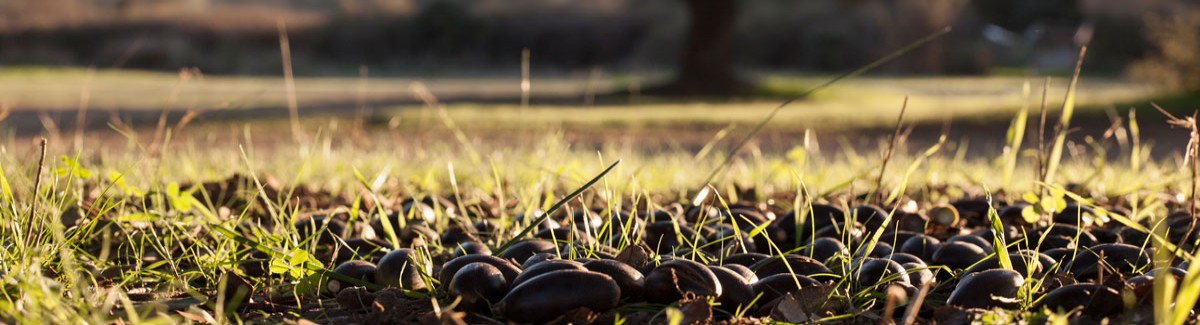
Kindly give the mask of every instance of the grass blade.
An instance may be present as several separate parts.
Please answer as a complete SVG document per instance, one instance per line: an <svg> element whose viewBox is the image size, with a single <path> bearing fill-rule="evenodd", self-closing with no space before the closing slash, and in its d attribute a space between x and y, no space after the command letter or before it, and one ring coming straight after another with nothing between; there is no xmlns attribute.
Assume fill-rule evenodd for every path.
<svg viewBox="0 0 1200 325"><path fill-rule="evenodd" d="M620 163L622 160L617 160L592 179L576 190L558 201L539 217L531 222L520 232L515 236L507 241L495 251L494 255L499 255L520 239L527 235L546 219L568 202L578 196L584 191L599 181Z"/></svg>
<svg viewBox="0 0 1200 325"><path fill-rule="evenodd" d="M1022 109L1013 120L1006 135L1009 144L1004 159L1004 168L1002 178L1002 184L1007 187L1015 170L1017 158L1021 149L1026 129L1029 105L1029 99L1031 92L1030 83L1026 80L1023 85L1023 94Z"/></svg>
<svg viewBox="0 0 1200 325"><path fill-rule="evenodd" d="M1064 101L1060 119L1060 123L1056 128L1056 134L1055 141L1051 150L1046 167L1046 171L1042 181L1049 183L1053 178L1057 168L1061 161L1063 150L1074 109L1078 82L1082 64L1086 53L1087 47L1085 46L1080 49L1073 75L1068 88L1065 100Z"/></svg>

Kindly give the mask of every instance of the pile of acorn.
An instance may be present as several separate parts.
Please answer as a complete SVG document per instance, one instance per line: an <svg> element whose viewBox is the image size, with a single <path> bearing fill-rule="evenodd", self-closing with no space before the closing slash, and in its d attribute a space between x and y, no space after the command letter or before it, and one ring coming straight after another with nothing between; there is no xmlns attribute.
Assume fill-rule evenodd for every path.
<svg viewBox="0 0 1200 325"><path fill-rule="evenodd" d="M1177 260L1173 266L1155 269L1148 233L1112 221L1106 216L1126 211L1117 205L1100 214L1088 206L1072 204L1038 223L1030 224L1021 216L1026 203L992 203L979 199L967 199L921 208L897 209L889 220L888 210L869 203L846 208L828 204L813 204L787 210L763 204L742 201L724 208L670 204L658 209L564 209L544 218L538 213L520 214L503 223L499 218L458 214L461 209L447 199L408 200L393 214L347 225L345 215L316 215L294 224L303 237L321 231L317 238L336 273L383 286L434 294L458 302L456 309L520 323L542 323L582 308L601 314L623 304L669 305L682 299L713 298L714 317L749 316L768 317L780 302L809 288L835 289L842 299L856 292L886 292L891 286L904 290L906 298L926 297L917 317L932 319L937 309L952 308L968 312L995 308L1059 311L1096 320L1115 317L1150 304L1154 276L1182 277L1187 266ZM1194 217L1178 211L1165 218L1169 240L1187 250L1198 235ZM326 294L333 295L353 285L336 279L328 281ZM996 249L1007 249L1012 269L1003 268ZM529 237L509 240L520 230L538 220ZM1002 228L1007 248L996 247L995 228ZM1003 227L992 227L989 209L1003 221ZM398 247L392 244L387 225L393 225ZM860 305L880 311L884 303Z"/></svg>

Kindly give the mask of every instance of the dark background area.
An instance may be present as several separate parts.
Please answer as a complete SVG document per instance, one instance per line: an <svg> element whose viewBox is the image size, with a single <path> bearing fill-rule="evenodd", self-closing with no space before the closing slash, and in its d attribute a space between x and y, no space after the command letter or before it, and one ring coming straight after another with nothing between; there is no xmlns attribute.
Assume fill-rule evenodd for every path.
<svg viewBox="0 0 1200 325"><path fill-rule="evenodd" d="M395 0L283 1L161 0L11 0L0 3L0 64L68 65L168 70L194 66L210 74L278 74L278 19L286 20L298 74L353 74L358 65L369 65L374 70L421 73L445 71L516 69L523 48L529 48L538 69L566 71L598 67L620 70L671 68L679 53L688 18L682 0L606 0L584 1L536 0ZM974 1L946 0L914 1L890 0L760 0L739 2L734 41L736 65L746 68L827 71L853 68L946 25L956 28L949 36L912 54L916 59L886 67L886 72L930 74L976 74L993 72L999 67L1062 69L1070 61L1072 41L1081 25L1091 26L1090 72L1124 73L1132 63L1152 56L1158 47L1150 25L1183 14L1177 9L1188 5L1179 1L1078 0Z"/></svg>

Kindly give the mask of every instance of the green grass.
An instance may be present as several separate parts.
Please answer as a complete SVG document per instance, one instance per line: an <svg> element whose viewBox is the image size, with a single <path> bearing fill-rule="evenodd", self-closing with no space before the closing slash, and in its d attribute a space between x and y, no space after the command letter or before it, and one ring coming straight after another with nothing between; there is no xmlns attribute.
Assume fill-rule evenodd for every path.
<svg viewBox="0 0 1200 325"><path fill-rule="evenodd" d="M613 126L648 128L754 124L775 107L770 101L755 102L548 107L462 104L448 106L444 116L429 108L380 112L392 126L355 135L343 125L308 121L312 142L299 144L270 137L287 131L286 123L250 121L156 134L144 129L86 131L83 148L52 140L38 192L38 148L25 138L9 137L0 146L0 263L0 320L21 323L106 323L119 318L131 323L180 323L184 317L155 304L133 303L130 291L146 288L204 299L224 289L218 283L253 251L266 253L273 276L252 279L259 291L298 305L311 300L332 266L310 257L317 254L314 237L302 237L289 225L312 211L286 198L289 193L324 191L354 207L353 218L365 218L404 197L431 195L458 198L469 209L484 209L497 200L506 204L497 213L507 235L486 244L498 250L529 232L530 225L514 222L511 216L533 210L592 205L611 207L693 201L706 175L731 154L725 142L711 142L704 156L682 147L647 149L637 142L608 141L598 146L580 145L560 137L574 128ZM1117 146L1112 140L1099 140L1065 150L1056 172L1044 181L1034 168L1034 148L990 155L967 155L966 139L947 139L933 147L897 146L879 185L880 148L848 145L822 152L800 141L781 151L749 146L712 183L717 208L727 209L730 202L774 199L779 210L802 209L817 201L844 204L847 197L879 190L892 196L887 201L912 198L920 209L965 196L986 196L1013 202L1048 188L1051 197L1033 195L1042 200L1078 194L1083 198L1140 202L1126 222L1160 219L1168 210L1161 194L1181 194L1189 176L1179 160L1146 158L1149 145ZM1023 105L1019 78L871 78L845 82L780 112L770 127L781 129L829 129L891 126L902 95L911 95L906 122L940 121L949 112L966 118L1012 117ZM282 82L275 78L207 78L178 85L176 75L101 70L92 78L93 108L116 107L159 109L167 101L200 108L241 107L282 104ZM66 81L86 77L88 72L51 69L0 72L0 98L8 98L14 107L58 107L72 110L84 84ZM254 185L240 197L266 203L241 210L222 209L194 185L235 175L249 175ZM1154 93L1122 82L1083 80L1079 89L1079 105L1134 100ZM354 79L313 79L297 81L302 103L353 100ZM860 310L879 309L881 296L841 278L830 297ZM133 256L161 255L159 261L117 261L111 252L90 250L97 241L128 248ZM106 217L66 226L60 216L85 202ZM183 312L228 322L255 315L225 313L224 306L193 306ZM372 94L408 94L405 79L372 80ZM1178 295L1160 295L1187 304L1199 289L1191 272ZM996 320L1053 318L1038 310L1027 309L999 314ZM781 88L802 88L819 82L816 77L766 81ZM533 127L520 141L482 141L500 134ZM410 291L412 295L450 307L454 300ZM1088 193L1063 193L1059 184L1082 183ZM97 271L120 266L129 270L106 280ZM453 221L443 210L433 227L442 229ZM255 217L269 223L262 229L242 227ZM430 246L422 254L445 254L451 247ZM1015 146L1018 141L996 133L994 141ZM572 248L583 256L598 248L585 245ZM744 197L738 188L756 188L756 197ZM848 309L830 319L858 317ZM210 138L223 133L227 142L214 145ZM1024 295L1022 306L1032 307L1034 295ZM593 234L599 236L612 227L608 221ZM423 279L433 286L446 286L427 275ZM301 317L296 311L269 320ZM868 251L882 232L875 229ZM997 239L997 245L1022 245ZM509 81L490 81L500 88ZM1189 260L1192 252L1178 252Z"/></svg>
<svg viewBox="0 0 1200 325"><path fill-rule="evenodd" d="M184 242L190 226L233 227L236 223L212 217L218 208L201 200L188 208L143 207L127 193L168 193L166 205L174 206L190 188L175 191L170 184L211 181L236 173L276 179L286 190L298 185L326 189L346 197L362 199L365 186L381 198L392 198L419 193L447 196L457 193L470 203L502 193L521 202L510 214L537 207L584 183L615 158L624 161L603 179L604 186L587 190L582 200L599 203L597 197L611 196L625 202L644 200L651 194L665 194L663 201L687 200L701 184L702 176L715 167L714 159L693 160L693 152L681 150L647 154L630 147L615 146L598 151L576 149L550 135L536 143L479 148L485 164L474 163L460 143L451 139L421 147L393 148L386 143L387 135L376 135L375 145L360 145L346 137L324 136L308 147L283 144L267 148L256 147L251 139L245 140L246 155L235 147L206 147L196 138L179 140L162 156L152 157L136 150L102 151L81 155L75 168L75 153L52 147L45 177L47 191L35 198L30 195L35 177L28 144L6 143L0 163L15 195L4 200L0 220L9 225L45 225L49 230L71 234L65 237L47 235L25 246L6 244L0 259L7 266L8 304L0 299L0 314L22 321L97 321L119 317L94 294L108 294L120 301L124 291L151 279L157 289L199 293L209 288L190 284L184 279L215 278L238 257L237 238L211 233L186 251L196 255L175 255L176 264L197 264L198 270L166 265L138 267L115 286L97 285L87 272L74 276L44 276L41 268L93 264L101 268L112 263L90 257L75 244L95 233L67 229L53 222L59 212L83 200L101 201L128 228L143 217L162 229L162 233L136 239L152 251ZM716 181L718 193L728 199L739 198L726 183L758 188L763 198L793 193L802 185L820 197L857 192L875 186L871 171L879 167L874 154L845 152L839 155L767 153L739 157ZM1036 190L1035 175L1028 162L1017 167L1007 188L1000 174L989 172L1003 165L1000 157L962 158L949 151L924 154L900 150L892 162L897 166L912 166L907 171L885 174L884 184L889 187L903 185L920 202L939 203L966 192L977 195L988 189L1018 193ZM1137 173L1130 173L1124 164L1095 165L1093 158L1067 156L1055 182L1085 182L1096 197L1143 196L1173 191L1182 179L1172 161L1150 161ZM260 234L256 239L269 249L292 254L307 248L306 238ZM279 290L302 285L313 269L308 266L293 274L265 280L262 286ZM277 200L272 218L286 224L301 210ZM148 311L138 317L180 321L177 315ZM24 227L4 228L5 236L27 233ZM31 218L27 214L35 201L43 211ZM947 193L927 190L949 185ZM356 170L369 182L359 181ZM42 295L17 295L37 291ZM875 301L862 296L861 302Z"/></svg>
<svg viewBox="0 0 1200 325"><path fill-rule="evenodd" d="M90 92L89 110L205 110L287 106L283 79L275 77L192 76L185 79L178 74L117 70L100 70L90 77L87 70L50 68L0 68L0 102L14 109L53 109L74 111L79 105L80 94L86 89ZM770 126L789 128L819 127L823 129L888 126L892 123L900 98L910 97L908 120L916 122L940 122L947 116L963 119L1007 119L1023 106L1021 86L1025 79L1016 77L866 77L843 81L781 111ZM678 104L643 97L641 105L627 105L624 98L612 99L619 102L596 106L582 106L588 82L585 77L560 76L540 78L533 77L534 104L543 97L579 98L578 105L538 105L524 111L517 105L450 105L449 111L452 118L465 126L488 125L560 124L589 126L620 125L645 126L748 123L756 122L780 101L768 98L728 102ZM519 97L519 77L491 77L418 79L397 77L372 78L360 89L357 78L298 78L296 82L298 101L301 107L332 103L345 104L344 112L350 112L359 96L368 101L415 100L410 85L416 81L424 82L434 95L444 99L467 98L491 98L514 99ZM1122 80L1085 78L1080 85L1078 106L1099 109L1113 103L1133 102L1160 95L1154 87ZM763 75L763 87L784 94L793 94L827 80L827 76L793 76ZM595 82L600 93L619 87L619 81L629 77L612 77ZM419 121L432 117L410 109L399 111L397 117ZM1066 79L1056 79L1050 90L1053 94L1063 93ZM1061 96L1052 96L1050 108L1061 107ZM654 80L659 76L647 75L636 78ZM373 109L388 109L374 104ZM489 123L492 118L503 123Z"/></svg>

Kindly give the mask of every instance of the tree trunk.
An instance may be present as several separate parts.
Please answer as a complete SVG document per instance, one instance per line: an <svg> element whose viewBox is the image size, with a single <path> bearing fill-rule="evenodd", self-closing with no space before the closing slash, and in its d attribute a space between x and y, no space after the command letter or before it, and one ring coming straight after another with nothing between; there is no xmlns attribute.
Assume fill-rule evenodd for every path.
<svg viewBox="0 0 1200 325"><path fill-rule="evenodd" d="M665 95L690 96L698 95L725 96L743 93L749 86L739 78L733 68L732 41L734 25L736 20L736 0L683 0L688 10L690 19L687 37L676 77L671 83L647 90L647 93Z"/></svg>

